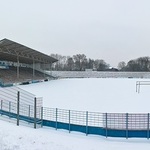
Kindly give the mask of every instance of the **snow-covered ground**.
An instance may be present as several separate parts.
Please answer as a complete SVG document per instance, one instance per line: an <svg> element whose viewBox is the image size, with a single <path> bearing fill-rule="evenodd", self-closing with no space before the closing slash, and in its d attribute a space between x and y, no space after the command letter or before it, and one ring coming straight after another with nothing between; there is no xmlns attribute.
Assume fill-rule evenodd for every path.
<svg viewBox="0 0 150 150"><path fill-rule="evenodd" d="M149 97L150 85L145 86L141 86L141 90L140 94L136 93L136 81L139 81L139 79L131 79L125 78L127 79L117 78L84 78L82 79L63 79L40 83L28 85L19 86L19 87L32 93L39 97L43 97L43 104L45 107L58 108L67 109L92 111L101 112L150 112L149 101ZM146 81L149 79L140 79L140 81Z"/></svg>
<svg viewBox="0 0 150 150"><path fill-rule="evenodd" d="M14 124L8 123L9 122L4 122L0 120L0 150L100 150L134 150L139 150L143 149L145 150L149 150L150 144L149 140L145 139L127 139L129 140L118 138L107 138L99 136L85 136L84 134L73 132L70 134L66 131L61 130L57 131L54 129L49 128L45 128L35 129L23 126L19 126L19 127Z"/></svg>
<svg viewBox="0 0 150 150"><path fill-rule="evenodd" d="M137 79L60 79L62 80L57 80L35 84L28 85L22 86L18 86L38 96L43 97L44 106L49 107L53 107L78 110L83 110L103 112L150 112L149 103L149 96L150 86L143 86L139 95L135 90L135 86ZM96 150L100 149L103 150L129 150L134 149L139 150L143 149L145 150L149 150L150 144L149 140L145 139L135 139L135 138L127 140L123 138L106 138L104 137L91 135L85 136L85 134L74 132L68 133L68 131L60 130L56 131L56 130L52 128L48 128L44 127L39 129L35 129L28 127L23 126L19 126L19 127L14 124L6 122L0 120L0 150Z"/></svg>

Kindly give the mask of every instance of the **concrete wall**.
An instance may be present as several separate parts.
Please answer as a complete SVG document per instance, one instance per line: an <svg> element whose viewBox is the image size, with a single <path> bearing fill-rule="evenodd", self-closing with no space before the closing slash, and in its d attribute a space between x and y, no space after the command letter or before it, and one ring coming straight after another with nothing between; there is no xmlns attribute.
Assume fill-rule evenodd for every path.
<svg viewBox="0 0 150 150"><path fill-rule="evenodd" d="M106 72L90 71L51 71L51 74L56 77L65 78L150 78L150 72Z"/></svg>

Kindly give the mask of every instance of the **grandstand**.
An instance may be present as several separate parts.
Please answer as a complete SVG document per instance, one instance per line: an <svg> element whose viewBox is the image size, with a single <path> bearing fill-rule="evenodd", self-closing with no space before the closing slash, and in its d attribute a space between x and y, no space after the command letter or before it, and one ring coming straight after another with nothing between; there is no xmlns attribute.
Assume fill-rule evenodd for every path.
<svg viewBox="0 0 150 150"><path fill-rule="evenodd" d="M0 79L1 85L17 83L23 83L32 82L54 78L54 77L49 74L46 73L45 70L50 70L51 68L52 63L56 62L58 60L54 58L42 53L32 49L23 45L7 39L4 39L0 41Z"/></svg>

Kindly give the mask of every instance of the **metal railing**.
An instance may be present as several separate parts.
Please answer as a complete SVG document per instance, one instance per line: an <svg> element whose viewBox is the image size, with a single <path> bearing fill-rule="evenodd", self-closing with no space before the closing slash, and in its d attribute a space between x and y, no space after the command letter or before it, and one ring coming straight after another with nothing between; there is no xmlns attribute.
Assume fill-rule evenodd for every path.
<svg viewBox="0 0 150 150"><path fill-rule="evenodd" d="M69 110L54 108L56 109L52 108L43 107L43 119L46 120L57 122L60 122L70 124L86 126L99 127L110 129L125 130L148 130L150 125L149 119L150 121L149 113L137 114L139 113L103 113L95 112L81 111Z"/></svg>
<svg viewBox="0 0 150 150"><path fill-rule="evenodd" d="M62 129L64 125L64 128L70 131L82 131L87 134L92 133L90 130L96 130L95 133L96 133L98 129L104 130L102 131L106 133L99 133L100 135L109 136L109 131L118 131L122 134L124 134L120 132L125 131L126 135L122 136L125 137L129 137L129 135L128 135L130 131L145 131L146 133L144 137L145 137L149 138L150 130L150 117L149 113L142 113L144 114L136 113L137 114L131 113L105 113L93 112L83 111L69 110L54 108L41 107L42 101L36 101L36 105L32 106L33 105L28 105L23 103L19 103L19 112L18 109L18 103L4 100L0 100L0 118L4 116L6 117L7 116L10 122L10 119L14 121L19 125L21 121L22 121L26 122L29 126L29 124L35 128L37 128L37 126L42 126L43 121L46 121L53 122L53 126L49 125L47 126L53 127L57 129L59 129L61 123L61 127ZM79 129L77 130L75 128L75 127Z"/></svg>
<svg viewBox="0 0 150 150"><path fill-rule="evenodd" d="M86 133L86 135L90 133L108 136L119 136L128 137L132 136L136 133L135 137L139 136L139 137L143 136L149 138L150 132L150 117L149 113L103 113L97 112L81 111L61 109L57 108L53 108L43 107L42 98L36 98L32 94L22 90L18 88L2 88L0 91L0 118L4 117L14 121L19 125L21 121L25 122L29 124L35 128L38 126L42 126L44 121L47 122L47 126L55 127L57 129L61 128L66 129L70 131L80 131ZM118 131L116 132L112 134L112 131ZM143 131L140 134L139 131ZM129 133L133 131L135 133Z"/></svg>
<svg viewBox="0 0 150 150"><path fill-rule="evenodd" d="M43 103L42 98L36 98L35 95L16 87L12 87L8 88L1 88L0 91L0 117L7 118L10 122L13 118L13 122L15 119L18 126L21 122L22 122L33 125L34 127L35 128L42 125L42 109Z"/></svg>
<svg viewBox="0 0 150 150"><path fill-rule="evenodd" d="M39 128L42 124L42 114L41 109L42 111L41 107L39 107L36 103L34 106L25 104L23 103L19 103L19 107L17 102L13 102L5 100L1 100L0 103L0 117L2 120L4 116L5 120L6 120L6 117L8 121L11 122L11 119L14 123L14 120L19 127L20 122L24 122L24 124L27 124L34 127L35 128L37 128L37 124Z"/></svg>

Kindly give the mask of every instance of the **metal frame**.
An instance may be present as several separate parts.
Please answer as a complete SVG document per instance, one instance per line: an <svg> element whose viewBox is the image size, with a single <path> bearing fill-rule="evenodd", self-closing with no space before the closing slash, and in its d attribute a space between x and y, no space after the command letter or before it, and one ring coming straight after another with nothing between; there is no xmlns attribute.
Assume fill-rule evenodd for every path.
<svg viewBox="0 0 150 150"><path fill-rule="evenodd" d="M140 93L140 90L141 86L146 85L150 85L150 81L136 81L136 92L139 93Z"/></svg>
<svg viewBox="0 0 150 150"><path fill-rule="evenodd" d="M21 63L25 63L27 62L31 64L33 63L33 58L36 64L37 63L48 63L46 64L52 63L58 61L58 60L43 53L42 53L30 48L23 45L7 39L4 39L0 41L0 60L10 61L17 62L17 57L19 57L19 62Z"/></svg>

